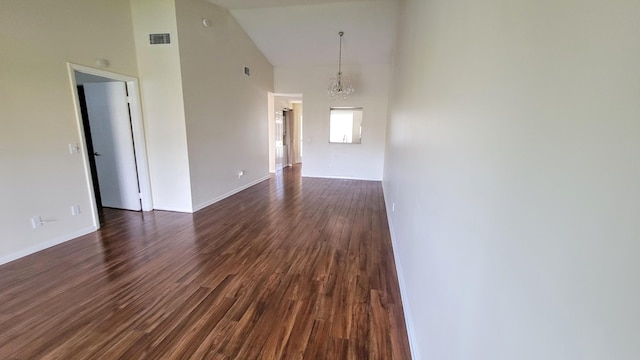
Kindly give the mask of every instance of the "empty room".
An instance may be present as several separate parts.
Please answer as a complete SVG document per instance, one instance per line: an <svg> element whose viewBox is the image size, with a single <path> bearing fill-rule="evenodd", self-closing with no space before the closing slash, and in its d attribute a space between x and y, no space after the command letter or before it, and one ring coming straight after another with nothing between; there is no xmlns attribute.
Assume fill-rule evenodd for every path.
<svg viewBox="0 0 640 360"><path fill-rule="evenodd" d="M417 0L3 0L0 4L0 359L640 359L640 176L640 2L636 0L589 1Z"/></svg>

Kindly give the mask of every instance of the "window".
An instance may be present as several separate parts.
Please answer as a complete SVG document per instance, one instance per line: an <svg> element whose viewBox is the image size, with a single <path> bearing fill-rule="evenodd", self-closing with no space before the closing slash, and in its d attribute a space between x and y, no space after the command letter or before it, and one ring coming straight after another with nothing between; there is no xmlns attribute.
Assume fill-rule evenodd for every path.
<svg viewBox="0 0 640 360"><path fill-rule="evenodd" d="M361 144L361 128L363 116L363 109L351 107L349 108L330 108L330 143L336 143Z"/></svg>

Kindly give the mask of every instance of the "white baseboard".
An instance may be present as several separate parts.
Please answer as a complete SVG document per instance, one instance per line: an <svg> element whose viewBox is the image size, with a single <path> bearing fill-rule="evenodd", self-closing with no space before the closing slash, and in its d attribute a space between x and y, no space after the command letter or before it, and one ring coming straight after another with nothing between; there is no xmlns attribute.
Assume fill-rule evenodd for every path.
<svg viewBox="0 0 640 360"><path fill-rule="evenodd" d="M187 209L179 209L173 208L155 207L154 205L154 209L151 211L156 211L154 210L161 211L173 212L184 213L193 213L194 211L195 210Z"/></svg>
<svg viewBox="0 0 640 360"><path fill-rule="evenodd" d="M257 184L263 181L270 179L271 175L268 175L263 177L242 186L226 193L204 203L198 205L193 208L193 213L200 210L215 203L224 199L239 192Z"/></svg>
<svg viewBox="0 0 640 360"><path fill-rule="evenodd" d="M335 179L352 180L371 181L375 181L379 182L383 180L380 178L366 178L358 177L338 176L331 176L305 175L301 175L302 177L313 178L318 178Z"/></svg>
<svg viewBox="0 0 640 360"><path fill-rule="evenodd" d="M92 226L77 231L72 233L66 234L35 245L29 247L12 253L4 256L0 256L0 265L10 262L48 248L90 233L94 232L99 228Z"/></svg>
<svg viewBox="0 0 640 360"><path fill-rule="evenodd" d="M411 309L408 302L408 298L407 287L404 281L404 277L401 264L398 257L399 251L398 253L396 238L392 220L390 215L391 213L390 209L387 204L388 204L387 197L384 185L383 186L383 194L385 201L385 205L390 233L396 270L401 294L401 299L403 307L406 327L409 339L410 348L412 359L416 360L420 359L417 343L414 332L413 320Z"/></svg>

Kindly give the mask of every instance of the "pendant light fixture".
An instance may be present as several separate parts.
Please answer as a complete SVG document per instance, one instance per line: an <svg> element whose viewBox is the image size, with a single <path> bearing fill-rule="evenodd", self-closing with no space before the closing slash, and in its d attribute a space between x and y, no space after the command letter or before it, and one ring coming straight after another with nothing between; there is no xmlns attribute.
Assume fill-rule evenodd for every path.
<svg viewBox="0 0 640 360"><path fill-rule="evenodd" d="M339 56L339 66L337 75L335 78L331 78L329 84L328 93L332 101L339 97L346 100L348 96L354 92L354 89L349 78L347 76L343 76L341 69L342 54L342 38L345 32L341 31L338 34L340 39Z"/></svg>

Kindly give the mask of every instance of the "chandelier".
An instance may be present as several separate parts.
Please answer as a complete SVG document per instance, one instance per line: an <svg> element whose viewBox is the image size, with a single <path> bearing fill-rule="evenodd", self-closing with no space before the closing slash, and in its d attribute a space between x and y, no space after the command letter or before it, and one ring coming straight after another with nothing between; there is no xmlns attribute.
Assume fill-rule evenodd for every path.
<svg viewBox="0 0 640 360"><path fill-rule="evenodd" d="M339 59L339 66L337 75L335 78L331 78L329 82L328 93L331 99L334 100L338 97L345 99L354 92L354 89L349 78L342 75L341 64L342 38L345 32L341 31L338 33L340 38Z"/></svg>

